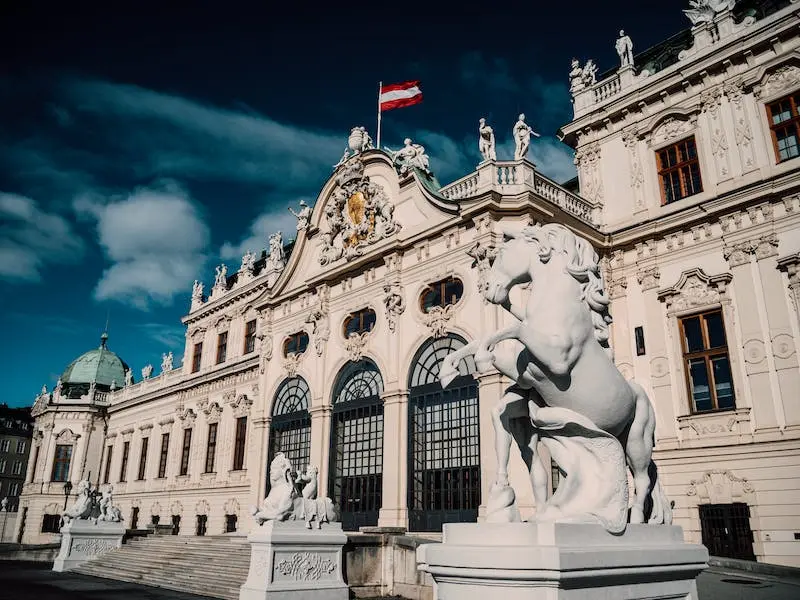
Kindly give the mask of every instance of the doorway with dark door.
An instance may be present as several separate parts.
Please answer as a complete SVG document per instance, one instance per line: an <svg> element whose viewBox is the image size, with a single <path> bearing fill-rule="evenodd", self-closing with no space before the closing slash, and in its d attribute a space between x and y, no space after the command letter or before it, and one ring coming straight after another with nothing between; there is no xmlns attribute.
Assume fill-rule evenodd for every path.
<svg viewBox="0 0 800 600"><path fill-rule="evenodd" d="M745 503L732 503L730 504L715 504L699 505L699 509L702 535L702 542L708 549L710 555L715 556L736 559L755 561L753 546L753 533L750 526L750 515L749 506Z"/></svg>

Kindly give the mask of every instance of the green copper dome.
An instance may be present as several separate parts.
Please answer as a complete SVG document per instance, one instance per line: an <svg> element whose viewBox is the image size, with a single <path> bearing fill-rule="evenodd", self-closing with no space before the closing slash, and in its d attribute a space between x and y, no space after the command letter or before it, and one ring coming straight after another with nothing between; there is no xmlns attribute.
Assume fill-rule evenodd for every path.
<svg viewBox="0 0 800 600"><path fill-rule="evenodd" d="M100 347L89 351L74 360L65 370L60 378L63 392L69 397L79 397L87 392L91 383L95 383L98 390L109 390L113 382L117 388L123 387L125 383L125 374L129 369L128 365L113 352L106 347L108 337L106 333L102 334Z"/></svg>

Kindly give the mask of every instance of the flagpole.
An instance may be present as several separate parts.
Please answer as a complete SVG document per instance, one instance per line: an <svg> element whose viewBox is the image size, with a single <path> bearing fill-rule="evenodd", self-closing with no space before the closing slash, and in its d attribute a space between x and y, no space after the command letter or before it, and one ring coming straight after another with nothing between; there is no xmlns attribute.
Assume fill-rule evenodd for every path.
<svg viewBox="0 0 800 600"><path fill-rule="evenodd" d="M378 102L377 125L377 149L380 149L381 137L381 104L380 99L382 91L382 80L379 84Z"/></svg>

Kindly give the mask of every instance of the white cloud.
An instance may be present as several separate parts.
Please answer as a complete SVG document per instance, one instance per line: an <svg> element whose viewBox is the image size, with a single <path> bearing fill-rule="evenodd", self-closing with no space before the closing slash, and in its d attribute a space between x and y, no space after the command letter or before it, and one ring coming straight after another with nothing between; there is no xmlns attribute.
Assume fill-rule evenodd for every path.
<svg viewBox="0 0 800 600"><path fill-rule="evenodd" d="M155 322L148 322L134 325L141 333L159 343L167 350L179 351L183 349L185 340L185 329L181 326L173 326Z"/></svg>
<svg viewBox="0 0 800 600"><path fill-rule="evenodd" d="M46 264L69 264L77 262L84 254L84 243L69 221L62 216L42 210L34 200L24 196L0 192L0 277L11 280L37 282L41 280L42 271Z"/></svg>
<svg viewBox="0 0 800 600"><path fill-rule="evenodd" d="M124 198L115 198L104 204L84 197L75 200L75 210L80 215L92 217L96 222L99 243L112 263L104 272L95 289L95 297L99 300L113 299L146 310L154 303L168 305L176 294L187 291L205 259L205 251L209 238L209 230L197 208L184 190L175 184L168 184L158 188L141 188Z"/></svg>
<svg viewBox="0 0 800 600"><path fill-rule="evenodd" d="M270 208L254 219L243 238L237 243L225 242L220 249L220 256L223 260L230 259L240 259L243 254L248 251L254 251L259 257L262 250L267 248L269 235L281 230L284 243L296 237L296 227L297 219L284 206L275 208ZM289 204L297 213L298 209L297 202L293 202ZM237 270L240 264L236 263L233 270Z"/></svg>

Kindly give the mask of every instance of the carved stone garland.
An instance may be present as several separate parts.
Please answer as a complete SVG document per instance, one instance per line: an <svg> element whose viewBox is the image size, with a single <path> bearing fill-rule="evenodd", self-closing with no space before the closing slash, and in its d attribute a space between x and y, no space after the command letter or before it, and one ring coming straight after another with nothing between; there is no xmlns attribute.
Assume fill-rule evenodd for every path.
<svg viewBox="0 0 800 600"><path fill-rule="evenodd" d="M576 150L574 161L579 173L582 193L582 195L588 199L598 203L602 202L604 193L601 173L599 168L600 152L600 145L596 142L587 145Z"/></svg>
<svg viewBox="0 0 800 600"><path fill-rule="evenodd" d="M352 332L345 341L345 350L350 361L357 362L362 360L369 338L371 332L361 332L363 333Z"/></svg>
<svg viewBox="0 0 800 600"><path fill-rule="evenodd" d="M488 274L490 270L492 261L496 255L498 249L493 246L484 246L478 240L466 253L475 260L471 266L478 269L477 290L484 303L489 303L484 294L488 288Z"/></svg>
<svg viewBox="0 0 800 600"><path fill-rule="evenodd" d="M320 286L316 294L317 300L306 320L312 327L312 335L314 339L314 344L317 355L320 356L324 353L325 345L328 340L330 335L329 312L329 296L330 292L328 286Z"/></svg>
<svg viewBox="0 0 800 600"><path fill-rule="evenodd" d="M639 140L638 136L634 130L628 130L623 133L622 139L625 146L628 150L629 156L630 180L631 186L634 192L635 209L638 210L644 208L644 198L642 185L644 180L642 165L639 157L638 146Z"/></svg>
<svg viewBox="0 0 800 600"><path fill-rule="evenodd" d="M730 175L730 166L728 156L728 143L720 113L720 108L722 97L722 89L718 87L705 91L701 96L702 111L708 115L708 125L711 136L711 150L714 157L717 174L719 180L727 179Z"/></svg>
<svg viewBox="0 0 800 600"><path fill-rule="evenodd" d="M441 338L446 336L449 325L455 310L455 305L448 305L444 307L436 306L430 309L423 317L424 322L430 331L430 335L434 338Z"/></svg>
<svg viewBox="0 0 800 600"><path fill-rule="evenodd" d="M726 83L723 88L725 95L729 99L732 118L735 126L734 132L736 144L743 170L746 173L755 168L755 160L753 144L752 145L753 136L749 121L743 101L743 85L741 80L737 80Z"/></svg>
<svg viewBox="0 0 800 600"><path fill-rule="evenodd" d="M322 246L318 259L321 265L325 266L343 257L347 260L351 260L363 254L367 246L394 234L401 226L394 218L394 206L381 185L371 182L368 176L364 174L364 165L360 157L356 155L343 164L337 174L337 188L328 200L325 210L325 215L328 227L320 234Z"/></svg>
<svg viewBox="0 0 800 600"><path fill-rule="evenodd" d="M387 283L384 287L384 295L383 299L389 330L394 333L396 327L397 319L402 315L405 310L405 303L403 286L398 283L391 284Z"/></svg>

